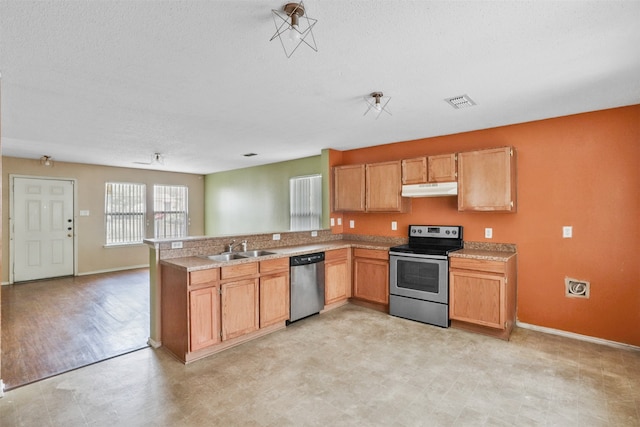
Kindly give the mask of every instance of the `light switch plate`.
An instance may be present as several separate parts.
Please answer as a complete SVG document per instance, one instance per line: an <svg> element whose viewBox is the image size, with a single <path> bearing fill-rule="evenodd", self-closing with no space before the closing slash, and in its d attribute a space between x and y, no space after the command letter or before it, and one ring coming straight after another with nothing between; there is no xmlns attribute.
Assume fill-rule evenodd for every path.
<svg viewBox="0 0 640 427"><path fill-rule="evenodd" d="M397 221L392 221L391 224L391 230L397 230Z"/></svg>
<svg viewBox="0 0 640 427"><path fill-rule="evenodd" d="M563 238L572 238L572 226L563 226L562 230L562 234Z"/></svg>
<svg viewBox="0 0 640 427"><path fill-rule="evenodd" d="M179 241L177 242L171 242L171 248L174 249L182 249L183 247L183 242Z"/></svg>
<svg viewBox="0 0 640 427"><path fill-rule="evenodd" d="M355 220L350 220L349 223L349 227L351 228L355 228Z"/></svg>
<svg viewBox="0 0 640 427"><path fill-rule="evenodd" d="M342 218L340 217L338 217L337 220L338 225L342 225Z"/></svg>
<svg viewBox="0 0 640 427"><path fill-rule="evenodd" d="M312 237L316 237L318 236L318 232L316 231L311 231L311 235Z"/></svg>
<svg viewBox="0 0 640 427"><path fill-rule="evenodd" d="M332 227L335 226L335 220L334 218L330 218L330 224Z"/></svg>
<svg viewBox="0 0 640 427"><path fill-rule="evenodd" d="M485 238L490 239L492 238L492 228L485 228Z"/></svg>
<svg viewBox="0 0 640 427"><path fill-rule="evenodd" d="M277 234L273 234L273 238L274 242L276 240L280 240L281 237L279 233L275 233Z"/></svg>

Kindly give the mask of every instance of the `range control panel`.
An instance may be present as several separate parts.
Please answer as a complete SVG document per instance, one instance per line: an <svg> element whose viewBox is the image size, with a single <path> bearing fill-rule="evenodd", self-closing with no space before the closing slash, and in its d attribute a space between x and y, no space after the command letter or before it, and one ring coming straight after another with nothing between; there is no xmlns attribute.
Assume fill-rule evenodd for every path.
<svg viewBox="0 0 640 427"><path fill-rule="evenodd" d="M448 238L461 239L462 230L462 226L441 226L419 225L409 225L409 237L443 238Z"/></svg>

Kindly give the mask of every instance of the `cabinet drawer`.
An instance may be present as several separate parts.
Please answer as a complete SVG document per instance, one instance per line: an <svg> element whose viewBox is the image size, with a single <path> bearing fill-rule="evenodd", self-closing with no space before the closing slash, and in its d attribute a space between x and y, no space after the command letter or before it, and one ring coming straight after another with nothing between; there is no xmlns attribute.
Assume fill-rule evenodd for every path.
<svg viewBox="0 0 640 427"><path fill-rule="evenodd" d="M336 260L343 260L348 258L348 253L349 249L337 249L339 250L334 250L326 251L325 254L325 262L328 262Z"/></svg>
<svg viewBox="0 0 640 427"><path fill-rule="evenodd" d="M209 269L189 272L189 285L192 286L220 280L219 279L219 268Z"/></svg>
<svg viewBox="0 0 640 427"><path fill-rule="evenodd" d="M267 274L273 272L280 271L284 271L289 269L289 258L280 258L276 259L261 261L259 264L260 274Z"/></svg>
<svg viewBox="0 0 640 427"><path fill-rule="evenodd" d="M355 248L353 251L354 257L364 258L381 259L388 260L389 256L388 254L388 250L379 250L369 249Z"/></svg>
<svg viewBox="0 0 640 427"><path fill-rule="evenodd" d="M257 275L258 273L258 262L247 263L234 265L231 266L221 267L221 278L222 280L239 277Z"/></svg>
<svg viewBox="0 0 640 427"><path fill-rule="evenodd" d="M466 258L450 257L450 269L461 269L495 273L502 274L506 274L506 262L499 261Z"/></svg>

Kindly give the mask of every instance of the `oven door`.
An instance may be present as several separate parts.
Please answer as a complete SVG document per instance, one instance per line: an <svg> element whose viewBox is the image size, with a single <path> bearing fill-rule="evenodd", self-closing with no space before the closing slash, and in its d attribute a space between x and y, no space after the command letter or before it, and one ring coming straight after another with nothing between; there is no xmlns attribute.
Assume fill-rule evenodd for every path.
<svg viewBox="0 0 640 427"><path fill-rule="evenodd" d="M401 254L390 254L390 294L445 304L448 304L448 258L445 256L439 257L435 256L427 258L423 255Z"/></svg>

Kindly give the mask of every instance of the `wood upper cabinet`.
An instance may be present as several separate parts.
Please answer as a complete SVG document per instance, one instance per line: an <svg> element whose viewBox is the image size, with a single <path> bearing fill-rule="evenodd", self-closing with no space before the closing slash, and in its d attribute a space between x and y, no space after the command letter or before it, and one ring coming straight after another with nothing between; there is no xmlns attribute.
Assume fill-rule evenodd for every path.
<svg viewBox="0 0 640 427"><path fill-rule="evenodd" d="M428 182L432 183L441 182L454 182L457 178L457 170L456 166L457 162L457 155L455 154L449 154L429 156L428 159Z"/></svg>
<svg viewBox="0 0 640 427"><path fill-rule="evenodd" d="M351 296L351 279L350 256L350 249L340 249L325 252L325 305L327 305L345 300Z"/></svg>
<svg viewBox="0 0 640 427"><path fill-rule="evenodd" d="M402 183L405 185L444 182L451 182L456 181L457 177L456 164L456 153L421 157L410 159L402 160Z"/></svg>
<svg viewBox="0 0 640 427"><path fill-rule="evenodd" d="M408 210L409 200L401 197L402 183L402 175L401 160L389 162L355 165L338 166L334 168L334 211L385 212L404 212Z"/></svg>
<svg viewBox="0 0 640 427"><path fill-rule="evenodd" d="M369 212L401 212L406 210L406 204L401 196L402 186L401 178L402 172L401 161L391 161L366 165L366 210Z"/></svg>
<svg viewBox="0 0 640 427"><path fill-rule="evenodd" d="M405 185L417 184L426 183L428 178L427 171L427 157L424 156L417 158L402 160L402 184Z"/></svg>
<svg viewBox="0 0 640 427"><path fill-rule="evenodd" d="M277 323L284 322L289 319L290 289L289 262L289 258L282 258L278 259L270 260L260 262L259 305L259 327L263 328Z"/></svg>
<svg viewBox="0 0 640 427"><path fill-rule="evenodd" d="M259 328L259 317L258 262L221 267L221 318L222 340L227 340L255 331Z"/></svg>
<svg viewBox="0 0 640 427"><path fill-rule="evenodd" d="M493 261L452 257L450 261L450 278L449 283L450 291L449 310L451 319L494 330L492 334L502 338L508 339L515 322L516 300L516 257L515 255L507 261Z"/></svg>
<svg viewBox="0 0 640 427"><path fill-rule="evenodd" d="M489 211L516 212L516 152L510 147L499 148L460 153L458 157L458 211Z"/></svg>
<svg viewBox="0 0 640 427"><path fill-rule="evenodd" d="M334 211L365 211L365 164L353 165L338 166L334 168Z"/></svg>
<svg viewBox="0 0 640 427"><path fill-rule="evenodd" d="M356 247L353 251L353 297L362 300L387 306L389 298L389 270L388 251L384 250L362 249Z"/></svg>

